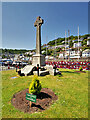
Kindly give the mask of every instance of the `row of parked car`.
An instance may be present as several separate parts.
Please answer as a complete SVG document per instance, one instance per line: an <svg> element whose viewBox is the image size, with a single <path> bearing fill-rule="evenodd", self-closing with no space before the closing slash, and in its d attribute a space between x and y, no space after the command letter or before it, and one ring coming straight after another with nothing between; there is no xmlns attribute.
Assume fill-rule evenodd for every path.
<svg viewBox="0 0 90 120"><path fill-rule="evenodd" d="M7 59L5 60L0 60L0 65L3 66L9 66L7 65L12 66L16 67L14 66L18 65L21 66L25 66L29 63L18 61L14 61Z"/></svg>

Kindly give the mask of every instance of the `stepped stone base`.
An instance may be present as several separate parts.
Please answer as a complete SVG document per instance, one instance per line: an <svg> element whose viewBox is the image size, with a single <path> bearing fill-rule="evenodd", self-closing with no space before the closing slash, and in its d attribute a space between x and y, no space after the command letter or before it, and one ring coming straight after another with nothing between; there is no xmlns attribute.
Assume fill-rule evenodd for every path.
<svg viewBox="0 0 90 120"><path fill-rule="evenodd" d="M57 75L57 74L61 75L61 72L56 69L55 71L53 68L53 66L49 65L48 65L41 67L41 69L39 71L39 76L44 76L49 74L52 75ZM22 76L26 76L31 75L35 74L33 75L38 75L38 73L35 66L31 65L29 65L25 66L22 70L21 68L21 71L18 71L18 75L19 74Z"/></svg>
<svg viewBox="0 0 90 120"><path fill-rule="evenodd" d="M49 71L50 75L54 75L55 73L52 65L46 65L45 68Z"/></svg>
<svg viewBox="0 0 90 120"><path fill-rule="evenodd" d="M26 65L22 70L21 68L21 74L24 74L26 77L28 74L32 74L32 69L33 71L34 66L30 65Z"/></svg>
<svg viewBox="0 0 90 120"><path fill-rule="evenodd" d="M49 71L47 70L43 71L39 71L39 76L44 76L49 74ZM33 74L36 75L37 75L37 71L33 71Z"/></svg>
<svg viewBox="0 0 90 120"><path fill-rule="evenodd" d="M56 69L56 71L54 70L52 65L46 65L45 68L46 69L49 71L50 75L54 75L53 76L58 74L61 75L61 72L60 71Z"/></svg>
<svg viewBox="0 0 90 120"><path fill-rule="evenodd" d="M32 65L35 66L37 66L38 63L41 68L41 66L45 66L45 56L44 56L40 54L35 54L37 55L33 55Z"/></svg>

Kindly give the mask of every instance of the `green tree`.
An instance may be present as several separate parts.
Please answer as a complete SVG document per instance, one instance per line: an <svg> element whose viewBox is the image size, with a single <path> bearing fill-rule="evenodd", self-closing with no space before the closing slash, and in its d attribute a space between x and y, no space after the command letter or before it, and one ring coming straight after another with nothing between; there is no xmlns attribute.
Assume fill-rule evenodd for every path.
<svg viewBox="0 0 90 120"><path fill-rule="evenodd" d="M41 87L41 82L39 80L37 76L34 76L30 85L29 89L29 93L39 94L41 90L42 86Z"/></svg>
<svg viewBox="0 0 90 120"><path fill-rule="evenodd" d="M73 46L73 42L71 40L69 44L70 46L71 48Z"/></svg>

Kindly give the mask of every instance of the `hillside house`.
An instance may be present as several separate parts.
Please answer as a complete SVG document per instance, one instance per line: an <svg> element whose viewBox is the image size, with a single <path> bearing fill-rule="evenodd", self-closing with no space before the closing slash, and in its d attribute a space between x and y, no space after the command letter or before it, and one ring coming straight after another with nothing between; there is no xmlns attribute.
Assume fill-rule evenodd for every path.
<svg viewBox="0 0 90 120"><path fill-rule="evenodd" d="M82 57L90 57L90 50L88 49L84 50L82 53Z"/></svg>
<svg viewBox="0 0 90 120"><path fill-rule="evenodd" d="M88 39L87 42L87 46L90 46L90 39Z"/></svg>
<svg viewBox="0 0 90 120"><path fill-rule="evenodd" d="M74 43L73 46L74 48L81 47L81 42L77 43Z"/></svg>

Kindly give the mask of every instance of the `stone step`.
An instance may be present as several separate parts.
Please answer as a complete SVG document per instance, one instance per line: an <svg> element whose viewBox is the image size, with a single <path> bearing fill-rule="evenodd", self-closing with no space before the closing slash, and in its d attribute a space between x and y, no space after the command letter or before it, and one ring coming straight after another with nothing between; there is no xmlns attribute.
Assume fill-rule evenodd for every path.
<svg viewBox="0 0 90 120"><path fill-rule="evenodd" d="M44 76L49 74L49 71L47 70L43 71L39 71L39 76ZM37 71L33 71L33 74L36 75L37 75Z"/></svg>
<svg viewBox="0 0 90 120"><path fill-rule="evenodd" d="M32 65L28 65L26 66L22 69L21 70L21 74L25 74L25 76L31 72L33 71L31 70L35 67Z"/></svg>
<svg viewBox="0 0 90 120"><path fill-rule="evenodd" d="M46 65L45 68L49 71L50 75L54 75L54 70L52 65Z"/></svg>

